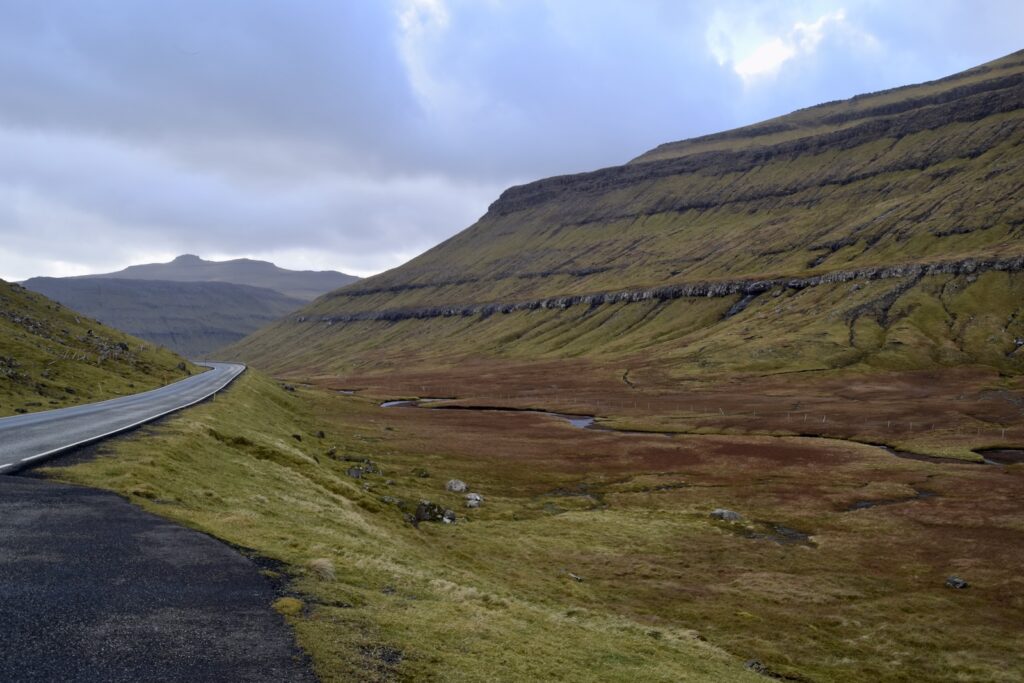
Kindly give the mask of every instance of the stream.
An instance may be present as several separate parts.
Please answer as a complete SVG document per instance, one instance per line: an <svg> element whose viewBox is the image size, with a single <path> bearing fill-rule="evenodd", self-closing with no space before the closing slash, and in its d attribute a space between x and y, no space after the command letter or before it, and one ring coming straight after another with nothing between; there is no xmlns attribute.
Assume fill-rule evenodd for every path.
<svg viewBox="0 0 1024 683"><path fill-rule="evenodd" d="M563 420L576 428L600 430L624 434L654 436L674 436L675 432L631 430L623 430L596 424L596 416L560 413L536 409L499 407L453 406L438 406L434 409L475 411L480 412L529 413L552 417ZM982 457L983 462L956 459L925 455L899 450L880 444L866 444L875 446L884 450L895 457L938 464L969 465L984 465L1005 466L1024 463L1024 449L980 449L975 452ZM411 407L423 407L427 404L456 400L451 398L392 399L379 404L381 408Z"/></svg>

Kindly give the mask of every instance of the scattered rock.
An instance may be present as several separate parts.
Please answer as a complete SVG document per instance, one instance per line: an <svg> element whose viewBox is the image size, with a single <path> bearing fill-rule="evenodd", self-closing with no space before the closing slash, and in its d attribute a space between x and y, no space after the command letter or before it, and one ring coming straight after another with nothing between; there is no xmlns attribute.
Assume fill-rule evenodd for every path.
<svg viewBox="0 0 1024 683"><path fill-rule="evenodd" d="M429 478L430 476L429 472L425 469L421 468L417 468L412 471L413 475L420 478Z"/></svg>
<svg viewBox="0 0 1024 683"><path fill-rule="evenodd" d="M466 501L466 508L479 508L483 503L483 495L476 493L469 493L465 495Z"/></svg>
<svg viewBox="0 0 1024 683"><path fill-rule="evenodd" d="M577 582L582 582L584 581L583 577L571 572L567 572L569 577L573 580Z"/></svg>
<svg viewBox="0 0 1024 683"><path fill-rule="evenodd" d="M326 456L332 458L332 459L336 457L337 452L337 448L333 446L326 451Z"/></svg>
<svg viewBox="0 0 1024 683"><path fill-rule="evenodd" d="M326 438L325 437L325 432L322 430L321 430L317 432L317 438L322 439Z"/></svg>
<svg viewBox="0 0 1024 683"><path fill-rule="evenodd" d="M302 436L299 434L296 433L291 435L293 439L294 439L300 442L302 441Z"/></svg>
<svg viewBox="0 0 1024 683"><path fill-rule="evenodd" d="M743 519L742 515L734 511L721 508L713 510L710 514L710 517L723 521L735 522Z"/></svg>
<svg viewBox="0 0 1024 683"><path fill-rule="evenodd" d="M413 516L415 520L414 524L416 525L420 522L426 521L441 522L446 524L450 524L456 522L456 516L453 510L443 508L439 505L423 499L417 506L416 510Z"/></svg>
<svg viewBox="0 0 1024 683"><path fill-rule="evenodd" d="M466 483L460 480L456 479L451 479L446 484L446 490L450 492L461 493L466 491L467 487Z"/></svg>
<svg viewBox="0 0 1024 683"><path fill-rule="evenodd" d="M945 582L945 585L950 588L957 589L965 589L969 587L968 582L956 575L952 575L947 578Z"/></svg>
<svg viewBox="0 0 1024 683"><path fill-rule="evenodd" d="M282 387L285 391L292 392L296 391L295 386L288 384L283 384Z"/></svg>
<svg viewBox="0 0 1024 683"><path fill-rule="evenodd" d="M1016 338L1014 341L1016 347L1024 347L1024 338Z"/></svg>
<svg viewBox="0 0 1024 683"><path fill-rule="evenodd" d="M364 474L363 468L356 466L357 467L351 467L346 470L346 474L351 477L357 479L362 479Z"/></svg>

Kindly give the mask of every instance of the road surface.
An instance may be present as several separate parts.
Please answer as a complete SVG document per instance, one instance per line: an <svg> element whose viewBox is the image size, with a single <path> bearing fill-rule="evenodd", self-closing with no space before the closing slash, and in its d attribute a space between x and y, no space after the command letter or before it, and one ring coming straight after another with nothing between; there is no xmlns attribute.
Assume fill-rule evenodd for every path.
<svg viewBox="0 0 1024 683"><path fill-rule="evenodd" d="M242 364L206 362L210 370L155 390L95 403L36 413L0 418L0 474L9 474L43 459L126 430L202 401L225 387L245 370Z"/></svg>

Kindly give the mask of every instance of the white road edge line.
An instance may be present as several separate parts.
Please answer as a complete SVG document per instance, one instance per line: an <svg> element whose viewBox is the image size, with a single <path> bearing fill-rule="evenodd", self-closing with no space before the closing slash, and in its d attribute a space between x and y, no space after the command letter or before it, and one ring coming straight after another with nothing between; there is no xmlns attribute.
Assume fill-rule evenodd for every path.
<svg viewBox="0 0 1024 683"><path fill-rule="evenodd" d="M242 371L230 376L219 386L209 393L189 403L171 409L164 412L116 429L103 434L94 436L38 454L23 458L19 462L24 463L43 458L86 444L101 440L105 438L128 430L172 413L189 407L203 401L222 390L244 372L244 365ZM12 467L16 463L0 466L1 469Z"/></svg>

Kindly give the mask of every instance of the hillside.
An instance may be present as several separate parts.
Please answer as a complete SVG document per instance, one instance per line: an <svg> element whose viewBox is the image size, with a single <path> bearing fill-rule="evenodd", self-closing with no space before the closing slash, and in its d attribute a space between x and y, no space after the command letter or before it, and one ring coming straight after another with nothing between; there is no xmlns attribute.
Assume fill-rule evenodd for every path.
<svg viewBox="0 0 1024 683"><path fill-rule="evenodd" d="M103 325L21 286L0 281L0 416L55 408L101 400L154 388L199 370L173 353Z"/></svg>
<svg viewBox="0 0 1024 683"><path fill-rule="evenodd" d="M213 351L236 341L302 306L304 301L268 289L222 282L183 282L90 278L33 278L22 283L28 288L116 328L191 358L201 358Z"/></svg>
<svg viewBox="0 0 1024 683"><path fill-rule="evenodd" d="M294 271L281 268L270 262L247 259L237 259L219 262L203 260L198 256L187 254L179 256L169 263L160 263L135 265L113 273L79 276L79 279L97 278L104 279L157 280L186 282L224 282L271 289L289 297L310 301L323 294L357 281L357 277L334 271Z"/></svg>
<svg viewBox="0 0 1024 683"><path fill-rule="evenodd" d="M911 369L979 363L1013 371L1024 369L1024 321L1019 313L1024 296L1024 51L941 80L820 105L753 126L658 147L621 166L540 181L505 191L476 224L399 268L322 297L303 310L237 344L233 354L279 373L332 375L421 366L441 367L471 356L530 360L580 357L611 360L620 366L655 363L677 375L742 371L757 373L850 367Z"/></svg>

